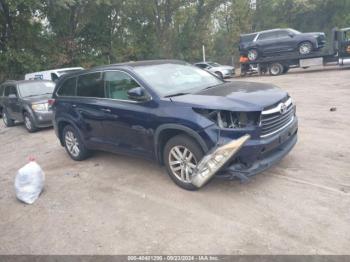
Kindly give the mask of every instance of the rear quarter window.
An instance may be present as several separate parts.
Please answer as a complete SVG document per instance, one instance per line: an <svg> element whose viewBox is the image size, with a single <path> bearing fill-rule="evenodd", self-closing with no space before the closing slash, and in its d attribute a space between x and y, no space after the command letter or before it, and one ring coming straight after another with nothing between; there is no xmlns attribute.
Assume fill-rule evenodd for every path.
<svg viewBox="0 0 350 262"><path fill-rule="evenodd" d="M249 35L244 35L240 37L240 42L243 43L251 42L255 39L256 35L257 34L251 34Z"/></svg>
<svg viewBox="0 0 350 262"><path fill-rule="evenodd" d="M76 96L76 78L70 78L66 80L65 80L57 92L58 95L61 96Z"/></svg>

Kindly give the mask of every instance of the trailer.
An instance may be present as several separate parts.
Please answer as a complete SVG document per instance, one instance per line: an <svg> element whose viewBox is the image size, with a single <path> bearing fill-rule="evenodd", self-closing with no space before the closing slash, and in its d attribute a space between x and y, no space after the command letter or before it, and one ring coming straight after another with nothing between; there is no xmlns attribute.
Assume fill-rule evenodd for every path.
<svg viewBox="0 0 350 262"><path fill-rule="evenodd" d="M250 61L248 57L244 55L240 55L240 60L241 76L258 73L260 75L268 73L273 76L275 76L286 73L293 68L303 68L305 69L314 66L321 66L336 65L341 66L346 65L350 65L350 27L340 29L334 28L332 29L330 45L328 50L324 51L322 50L311 53L307 55L301 55L297 52L282 53L272 56L266 57L262 57L254 61Z"/></svg>

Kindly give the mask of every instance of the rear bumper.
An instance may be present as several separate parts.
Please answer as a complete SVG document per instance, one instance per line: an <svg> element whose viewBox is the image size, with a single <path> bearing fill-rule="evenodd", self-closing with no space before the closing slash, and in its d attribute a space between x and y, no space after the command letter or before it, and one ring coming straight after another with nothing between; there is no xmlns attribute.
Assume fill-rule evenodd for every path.
<svg viewBox="0 0 350 262"><path fill-rule="evenodd" d="M297 141L297 133L298 129L296 119L289 127L279 134L268 140L263 141L259 144L254 143L254 141L248 141L237 154L235 159L216 175L216 177L231 180L237 178L244 179L262 172L269 168L278 162L289 153L296 143Z"/></svg>

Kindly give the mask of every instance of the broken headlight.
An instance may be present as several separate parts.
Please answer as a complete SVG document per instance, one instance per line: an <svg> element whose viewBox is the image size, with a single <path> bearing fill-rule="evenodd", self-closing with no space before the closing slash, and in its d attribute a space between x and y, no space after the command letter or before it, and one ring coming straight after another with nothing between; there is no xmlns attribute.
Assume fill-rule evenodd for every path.
<svg viewBox="0 0 350 262"><path fill-rule="evenodd" d="M258 125L260 116L259 112L235 112L224 110L219 110L201 109L195 108L194 111L204 116L215 123L221 128L243 128Z"/></svg>

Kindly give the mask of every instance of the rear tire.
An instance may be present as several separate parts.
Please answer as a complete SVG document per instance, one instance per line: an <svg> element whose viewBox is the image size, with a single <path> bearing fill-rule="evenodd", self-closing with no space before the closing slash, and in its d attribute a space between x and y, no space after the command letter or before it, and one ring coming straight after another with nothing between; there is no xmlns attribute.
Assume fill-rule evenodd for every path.
<svg viewBox="0 0 350 262"><path fill-rule="evenodd" d="M69 125L66 125L62 132L62 136L65 148L67 152L72 159L76 161L80 161L84 160L89 157L90 153L90 152L85 146L78 132L73 126Z"/></svg>
<svg viewBox="0 0 350 262"><path fill-rule="evenodd" d="M6 110L4 108L2 114L3 121L6 127L11 127L15 125L15 124L14 120L10 119L8 114Z"/></svg>
<svg viewBox="0 0 350 262"><path fill-rule="evenodd" d="M184 189L192 191L199 189L191 183L191 177L192 173L199 162L202 158L204 154L201 148L194 139L188 136L184 135L177 135L169 140L166 144L163 153L163 158L168 174L175 184Z"/></svg>
<svg viewBox="0 0 350 262"><path fill-rule="evenodd" d="M31 116L28 112L25 112L23 115L24 123L26 130L30 133L32 133L38 130L38 128L36 127L34 122Z"/></svg>
<svg viewBox="0 0 350 262"><path fill-rule="evenodd" d="M279 63L272 63L269 67L269 71L270 75L274 76L278 76L278 75L282 74L283 70L283 66Z"/></svg>

